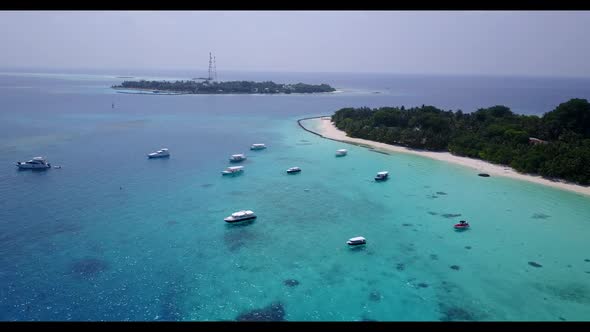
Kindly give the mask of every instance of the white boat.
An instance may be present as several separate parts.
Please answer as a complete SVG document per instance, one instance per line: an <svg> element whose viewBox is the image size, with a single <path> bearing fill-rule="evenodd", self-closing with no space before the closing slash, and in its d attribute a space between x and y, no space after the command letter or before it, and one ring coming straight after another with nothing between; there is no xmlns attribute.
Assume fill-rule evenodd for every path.
<svg viewBox="0 0 590 332"><path fill-rule="evenodd" d="M287 173L296 173L301 172L301 171L300 167L290 167L292 168L287 169Z"/></svg>
<svg viewBox="0 0 590 332"><path fill-rule="evenodd" d="M245 155L243 154L235 154L231 156L230 161L231 162L239 162L243 161L247 159Z"/></svg>
<svg viewBox="0 0 590 332"><path fill-rule="evenodd" d="M336 156L343 156L347 155L347 150L345 149L340 149L336 151Z"/></svg>
<svg viewBox="0 0 590 332"><path fill-rule="evenodd" d="M259 143L255 143L257 144L252 144L250 150L259 150L266 149L266 148L265 144Z"/></svg>
<svg viewBox="0 0 590 332"><path fill-rule="evenodd" d="M34 157L34 158L28 161L24 162L17 162L16 165L19 169L46 169L51 168L51 164L47 162L46 158L40 157Z"/></svg>
<svg viewBox="0 0 590 332"><path fill-rule="evenodd" d="M353 246L362 245L366 244L366 239L363 237L356 237L349 239L347 242L348 245Z"/></svg>
<svg viewBox="0 0 590 332"><path fill-rule="evenodd" d="M243 210L236 212L232 213L232 215L225 218L223 220L229 223L237 222L254 219L257 218L253 211L249 210Z"/></svg>
<svg viewBox="0 0 590 332"><path fill-rule="evenodd" d="M170 156L169 151L166 147L155 152L148 154L148 158L161 158L168 157Z"/></svg>
<svg viewBox="0 0 590 332"><path fill-rule="evenodd" d="M375 180L378 181L386 180L388 177L388 172L386 171L381 171L380 173L379 171L375 177Z"/></svg>
<svg viewBox="0 0 590 332"><path fill-rule="evenodd" d="M222 174L225 175L236 174L242 172L244 167L242 166L231 166L233 167L228 167L226 170L222 171Z"/></svg>

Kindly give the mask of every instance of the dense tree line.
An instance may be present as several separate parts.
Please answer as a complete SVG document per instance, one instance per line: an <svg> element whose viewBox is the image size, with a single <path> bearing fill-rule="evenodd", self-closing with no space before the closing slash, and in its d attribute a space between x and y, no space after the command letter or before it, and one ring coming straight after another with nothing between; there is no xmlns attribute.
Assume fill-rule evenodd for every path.
<svg viewBox="0 0 590 332"><path fill-rule="evenodd" d="M125 81L120 85L113 86L113 88L140 89L177 92L199 94L221 94L234 93L252 94L257 93L268 94L287 93L285 94L296 93L307 93L332 92L336 90L328 84L311 85L302 83L292 84L278 84L271 81L260 82L246 81L229 81L225 82L209 81L198 82L193 80L171 82L167 81L153 81L141 80L139 81Z"/></svg>
<svg viewBox="0 0 590 332"><path fill-rule="evenodd" d="M364 108L344 108L339 110L331 117L337 128L345 131L349 136L414 148L438 151L448 151L456 155L480 159L503 165L508 165L521 172L540 175L549 178L562 179L586 185L590 184L590 105L586 99L571 99L540 117L533 115L521 115L513 113L508 107L500 106L479 109L471 113L445 111L432 106L425 106L406 109L402 107L385 107L376 109Z"/></svg>

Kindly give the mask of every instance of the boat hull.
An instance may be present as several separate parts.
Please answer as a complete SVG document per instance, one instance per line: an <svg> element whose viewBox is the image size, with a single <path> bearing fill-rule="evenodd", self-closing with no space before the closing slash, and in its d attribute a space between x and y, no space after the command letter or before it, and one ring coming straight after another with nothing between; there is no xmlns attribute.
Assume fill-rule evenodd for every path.
<svg viewBox="0 0 590 332"><path fill-rule="evenodd" d="M163 158L167 158L171 156L169 155L148 155L148 158L150 159Z"/></svg>
<svg viewBox="0 0 590 332"><path fill-rule="evenodd" d="M237 219L235 219L231 217L225 218L224 221L228 223L237 223L245 221L252 220L257 218L257 216L252 216L250 217L243 218Z"/></svg>
<svg viewBox="0 0 590 332"><path fill-rule="evenodd" d="M36 170L37 169L47 169L51 168L51 164L41 165L33 165L22 163L17 163L16 165L18 168L23 170L30 169Z"/></svg>
<svg viewBox="0 0 590 332"><path fill-rule="evenodd" d="M359 243L355 243L348 241L347 244L352 247L357 246L367 245L366 244L366 242Z"/></svg>
<svg viewBox="0 0 590 332"><path fill-rule="evenodd" d="M375 181L385 181L389 178L387 177L381 178L379 177L375 177Z"/></svg>
<svg viewBox="0 0 590 332"><path fill-rule="evenodd" d="M223 171L222 174L223 176L234 175L238 175L242 173L244 171L232 172Z"/></svg>

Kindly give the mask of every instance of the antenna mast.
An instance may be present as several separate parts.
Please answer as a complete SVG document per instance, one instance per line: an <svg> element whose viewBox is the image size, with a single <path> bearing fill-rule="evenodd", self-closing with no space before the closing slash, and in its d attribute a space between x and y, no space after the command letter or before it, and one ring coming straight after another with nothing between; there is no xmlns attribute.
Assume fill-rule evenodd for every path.
<svg viewBox="0 0 590 332"><path fill-rule="evenodd" d="M211 51L209 54L209 61L208 76L208 80L211 81L213 79L212 74L212 68L213 68L212 64L212 60Z"/></svg>

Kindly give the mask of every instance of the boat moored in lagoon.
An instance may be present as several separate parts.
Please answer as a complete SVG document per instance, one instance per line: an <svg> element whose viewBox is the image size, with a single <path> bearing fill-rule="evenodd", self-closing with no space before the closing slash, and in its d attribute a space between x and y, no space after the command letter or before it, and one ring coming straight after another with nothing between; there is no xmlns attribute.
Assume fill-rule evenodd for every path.
<svg viewBox="0 0 590 332"><path fill-rule="evenodd" d="M240 162L245 160L248 158L243 154L235 154L231 156L229 160L231 161L229 162Z"/></svg>
<svg viewBox="0 0 590 332"><path fill-rule="evenodd" d="M355 237L348 240L347 243L350 246L357 246L364 245L366 244L366 240L364 237L358 236L360 237Z"/></svg>
<svg viewBox="0 0 590 332"><path fill-rule="evenodd" d="M345 149L340 149L336 151L336 156L340 157L341 156L346 156L347 154L347 150Z"/></svg>
<svg viewBox="0 0 590 332"><path fill-rule="evenodd" d="M155 158L165 158L170 156L169 150L166 147L155 152L148 154L148 158L150 159Z"/></svg>
<svg viewBox="0 0 590 332"><path fill-rule="evenodd" d="M251 220L257 218L253 211L249 210L243 210L232 213L232 215L225 218L224 221L230 223L240 222L242 221Z"/></svg>
<svg viewBox="0 0 590 332"><path fill-rule="evenodd" d="M386 171L381 171L380 173L379 171L375 177L375 181L383 181L388 179L388 172Z"/></svg>
<svg viewBox="0 0 590 332"><path fill-rule="evenodd" d="M34 157L34 158L28 161L24 162L17 162L16 165L19 169L47 169L51 168L51 164L47 162L46 158L40 157Z"/></svg>
<svg viewBox="0 0 590 332"><path fill-rule="evenodd" d="M291 174L296 173L297 173L301 172L301 168L299 167L292 167L288 169L287 168L287 173Z"/></svg>
<svg viewBox="0 0 590 332"><path fill-rule="evenodd" d="M266 149L266 148L265 144L261 143L255 143L257 144L252 144L250 148L250 150L261 150Z"/></svg>
<svg viewBox="0 0 590 332"><path fill-rule="evenodd" d="M242 166L231 166L233 167L228 167L226 170L222 171L222 175L229 175L238 174L242 172L244 167Z"/></svg>
<svg viewBox="0 0 590 332"><path fill-rule="evenodd" d="M463 220L462 219L459 223L454 225L454 228L457 230L465 230L469 229L470 226L469 223Z"/></svg>

